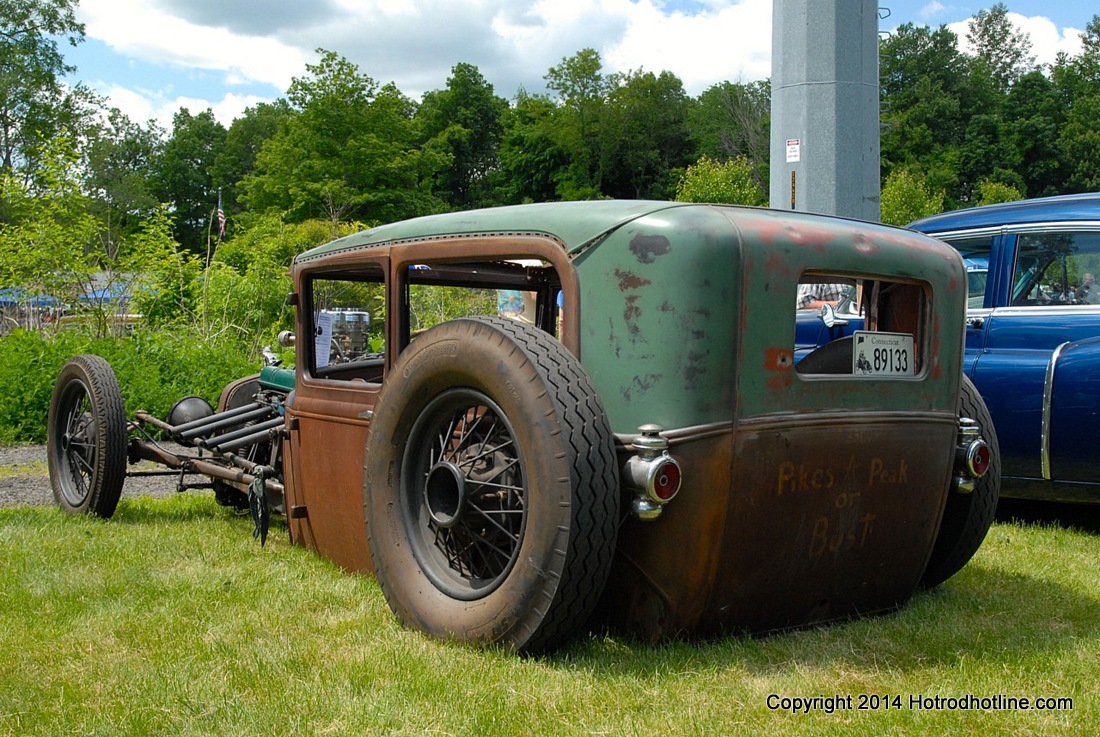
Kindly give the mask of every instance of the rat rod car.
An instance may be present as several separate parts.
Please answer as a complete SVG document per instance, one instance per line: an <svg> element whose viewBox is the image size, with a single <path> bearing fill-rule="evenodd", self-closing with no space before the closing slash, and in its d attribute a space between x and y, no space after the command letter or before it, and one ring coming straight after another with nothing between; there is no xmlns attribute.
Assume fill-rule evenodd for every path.
<svg viewBox="0 0 1100 737"><path fill-rule="evenodd" d="M290 538L353 571L372 572L401 622L440 637L533 651L557 646L589 621L646 637L780 629L894 609L920 588L945 581L971 559L991 523L999 482L997 443L983 403L962 372L966 274L959 253L939 241L901 229L793 212L682 203L613 201L529 205L434 216L373 228L300 254L292 263L296 369L269 366L226 387L216 412L203 399L184 398L163 421L138 411L128 423L111 367L92 355L71 359L57 380L49 420L49 459L55 496L65 510L111 516L129 463L151 459L181 474L207 476L222 504L251 506L259 534L266 533L268 510L286 515ZM816 347L796 341L796 293L813 282L841 283L861 307L864 329ZM827 334L844 320L829 305L811 319ZM153 430L185 447L163 448Z"/></svg>

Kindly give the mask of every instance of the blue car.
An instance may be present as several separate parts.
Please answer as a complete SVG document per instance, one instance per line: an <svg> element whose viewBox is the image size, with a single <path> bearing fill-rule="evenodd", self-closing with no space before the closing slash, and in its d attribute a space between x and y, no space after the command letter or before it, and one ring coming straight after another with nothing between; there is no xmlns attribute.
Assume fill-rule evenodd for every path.
<svg viewBox="0 0 1100 737"><path fill-rule="evenodd" d="M1002 496L1100 504L1100 288L1095 281L1100 272L1100 192L1011 202L950 212L913 222L909 227L948 242L960 252L968 268L970 295L967 317L965 370L986 402L998 436L1002 460Z"/></svg>

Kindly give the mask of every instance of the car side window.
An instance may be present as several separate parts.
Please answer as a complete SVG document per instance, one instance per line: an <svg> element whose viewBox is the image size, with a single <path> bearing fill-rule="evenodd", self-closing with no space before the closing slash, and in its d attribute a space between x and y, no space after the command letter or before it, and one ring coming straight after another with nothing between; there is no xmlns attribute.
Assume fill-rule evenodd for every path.
<svg viewBox="0 0 1100 737"><path fill-rule="evenodd" d="M1096 284L1096 275L1100 273L1100 233L1087 232L1021 234L1018 238L1017 254L1012 287L1011 305L1016 306L1050 306L1092 304L1100 304L1100 288Z"/></svg>
<svg viewBox="0 0 1100 737"><path fill-rule="evenodd" d="M403 321L409 331L405 344L431 327L450 320L466 316L497 315L514 319L543 329L559 338L560 282L554 270L548 263L529 259L502 259L498 261L429 263L410 265L407 270L405 298L407 313Z"/></svg>
<svg viewBox="0 0 1100 737"><path fill-rule="evenodd" d="M380 268L315 275L309 279L310 329L304 339L311 341L307 349L311 374L317 377L345 380L357 379L373 383L382 382L385 354L385 298L383 274Z"/></svg>
<svg viewBox="0 0 1100 737"><path fill-rule="evenodd" d="M964 261L966 267L968 283L968 309L982 308L985 304L986 287L993 240L993 235L982 236L950 241L950 244L958 250Z"/></svg>

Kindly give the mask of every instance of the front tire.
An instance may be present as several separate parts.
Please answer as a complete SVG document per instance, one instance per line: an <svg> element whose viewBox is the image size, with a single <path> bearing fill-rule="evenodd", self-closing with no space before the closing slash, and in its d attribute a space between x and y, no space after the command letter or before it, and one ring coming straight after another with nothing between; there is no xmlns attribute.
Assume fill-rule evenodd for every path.
<svg viewBox="0 0 1100 737"><path fill-rule="evenodd" d="M599 598L610 571L618 521L618 484L613 435L595 391L580 363L549 335L517 321L488 317L446 322L417 337L387 374L368 433L364 482L365 516L375 572L391 608L403 623L443 639L496 644L519 651L545 650L560 644L584 624Z"/></svg>
<svg viewBox="0 0 1100 737"><path fill-rule="evenodd" d="M79 355L69 360L60 373L52 394L48 418L47 455L53 496L63 511L110 518L117 507L125 477L127 436L125 410L117 379L107 361L95 355Z"/></svg>
<svg viewBox="0 0 1100 737"><path fill-rule="evenodd" d="M985 537L993 521L998 501L1001 481L1001 460L996 433L987 408L977 389L969 378L964 374L960 390L959 416L975 419L990 450L990 465L985 475L975 481L975 488L969 493L960 493L954 489L950 491L937 538L921 583L926 588L937 586L958 572L975 554Z"/></svg>

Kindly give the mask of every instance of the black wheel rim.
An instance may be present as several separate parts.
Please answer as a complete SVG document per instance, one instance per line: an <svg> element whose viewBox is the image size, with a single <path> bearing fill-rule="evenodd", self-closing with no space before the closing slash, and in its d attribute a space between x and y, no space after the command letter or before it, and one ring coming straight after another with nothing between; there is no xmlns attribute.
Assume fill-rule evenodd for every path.
<svg viewBox="0 0 1100 737"><path fill-rule="evenodd" d="M83 382L74 380L66 386L59 404L59 421L56 427L55 452L60 474L60 487L67 503L73 507L80 507L87 499L92 485L98 459L96 422L90 393Z"/></svg>
<svg viewBox="0 0 1100 737"><path fill-rule="evenodd" d="M471 389L451 389L432 400L417 417L404 452L401 494L412 551L426 575L438 589L457 599L472 600L488 595L506 579L520 553L526 525L527 505L524 461L512 427L504 413L487 395Z"/></svg>

